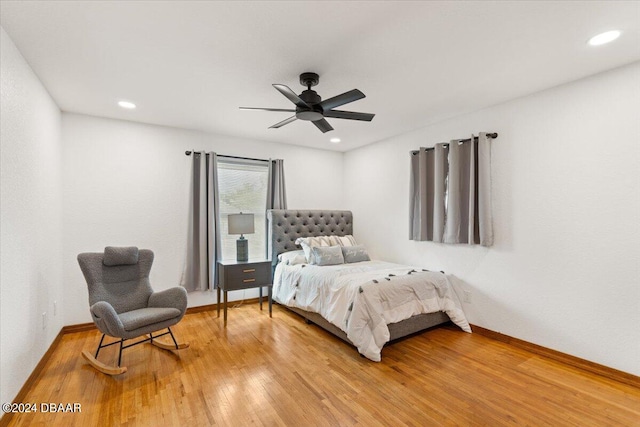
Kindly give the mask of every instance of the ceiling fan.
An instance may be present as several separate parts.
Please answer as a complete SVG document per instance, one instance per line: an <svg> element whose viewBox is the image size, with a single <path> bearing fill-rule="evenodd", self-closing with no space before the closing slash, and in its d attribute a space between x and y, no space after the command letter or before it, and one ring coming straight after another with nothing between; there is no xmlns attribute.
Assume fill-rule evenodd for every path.
<svg viewBox="0 0 640 427"><path fill-rule="evenodd" d="M333 127L329 124L325 118L334 118L367 121L371 121L376 114L337 110L333 110L333 108L364 98L365 96L360 90L355 89L333 97L323 101L321 97L314 91L310 88L319 84L319 75L311 72L305 72L300 75L300 83L308 88L299 95L296 95L288 86L281 84L273 84L273 87L295 104L296 109L259 108L245 107L239 107L243 110L257 110L283 112L293 112L296 114L286 119L269 127L272 128L279 128L298 119L312 122L323 133L333 130Z"/></svg>

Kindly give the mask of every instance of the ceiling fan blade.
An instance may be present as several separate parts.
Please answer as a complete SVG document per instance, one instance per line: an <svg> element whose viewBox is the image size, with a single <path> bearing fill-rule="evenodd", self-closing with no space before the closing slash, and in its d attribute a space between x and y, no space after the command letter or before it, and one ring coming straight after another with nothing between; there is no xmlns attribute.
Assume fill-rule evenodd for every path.
<svg viewBox="0 0 640 427"><path fill-rule="evenodd" d="M365 97L364 93L357 89L352 90L320 102L319 106L320 105L324 111L326 111L339 106L361 99Z"/></svg>
<svg viewBox="0 0 640 427"><path fill-rule="evenodd" d="M255 110L266 111L285 112L294 112L297 110L293 109L285 109L267 108L247 107L239 107L239 109L244 110Z"/></svg>
<svg viewBox="0 0 640 427"><path fill-rule="evenodd" d="M311 107L286 85L278 84L273 84L273 87L277 89L281 93L297 106L302 108L311 109Z"/></svg>
<svg viewBox="0 0 640 427"><path fill-rule="evenodd" d="M323 119L311 122L323 133L325 133L334 129L333 128L323 117Z"/></svg>
<svg viewBox="0 0 640 427"><path fill-rule="evenodd" d="M283 126L296 120L297 120L297 118L294 114L294 116L290 117L289 118L284 120L269 127L269 129L274 128L279 128Z"/></svg>
<svg viewBox="0 0 640 427"><path fill-rule="evenodd" d="M370 121L374 118L375 114L336 110L330 110L323 113L324 117L345 119L366 121Z"/></svg>

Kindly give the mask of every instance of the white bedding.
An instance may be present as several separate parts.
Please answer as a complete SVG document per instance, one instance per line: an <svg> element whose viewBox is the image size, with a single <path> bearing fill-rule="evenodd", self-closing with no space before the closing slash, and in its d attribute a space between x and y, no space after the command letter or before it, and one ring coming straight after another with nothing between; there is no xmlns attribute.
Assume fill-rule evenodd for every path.
<svg viewBox="0 0 640 427"><path fill-rule="evenodd" d="M381 361L381 349L390 338L388 324L407 319L414 315L444 311L463 331L472 332L462 309L458 298L445 274L381 261L366 261L350 264L320 266L304 264L294 265L277 264L274 277L273 297L278 303L317 313L342 330L362 355L374 361Z"/></svg>

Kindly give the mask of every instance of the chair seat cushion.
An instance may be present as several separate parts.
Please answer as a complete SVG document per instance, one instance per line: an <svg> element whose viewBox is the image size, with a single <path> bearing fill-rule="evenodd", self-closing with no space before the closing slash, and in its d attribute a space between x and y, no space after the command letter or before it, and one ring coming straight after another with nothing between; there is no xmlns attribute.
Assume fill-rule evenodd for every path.
<svg viewBox="0 0 640 427"><path fill-rule="evenodd" d="M130 311L119 314L119 317L126 331L131 331L143 327L169 320L180 316L181 314L180 310L173 308L166 308L150 307Z"/></svg>

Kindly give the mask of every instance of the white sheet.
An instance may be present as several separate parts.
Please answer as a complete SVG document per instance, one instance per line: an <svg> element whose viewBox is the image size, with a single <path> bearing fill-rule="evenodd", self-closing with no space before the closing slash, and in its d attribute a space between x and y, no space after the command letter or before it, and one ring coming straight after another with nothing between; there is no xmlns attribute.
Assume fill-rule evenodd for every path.
<svg viewBox="0 0 640 427"><path fill-rule="evenodd" d="M281 304L321 314L327 320L345 332L361 354L374 361L380 361L380 350L390 338L388 324L398 322L418 314L444 311L463 331L472 332L457 297L445 274L425 271L417 268L380 261L367 261L358 263L329 266L303 265L277 265L274 277L273 298Z"/></svg>

